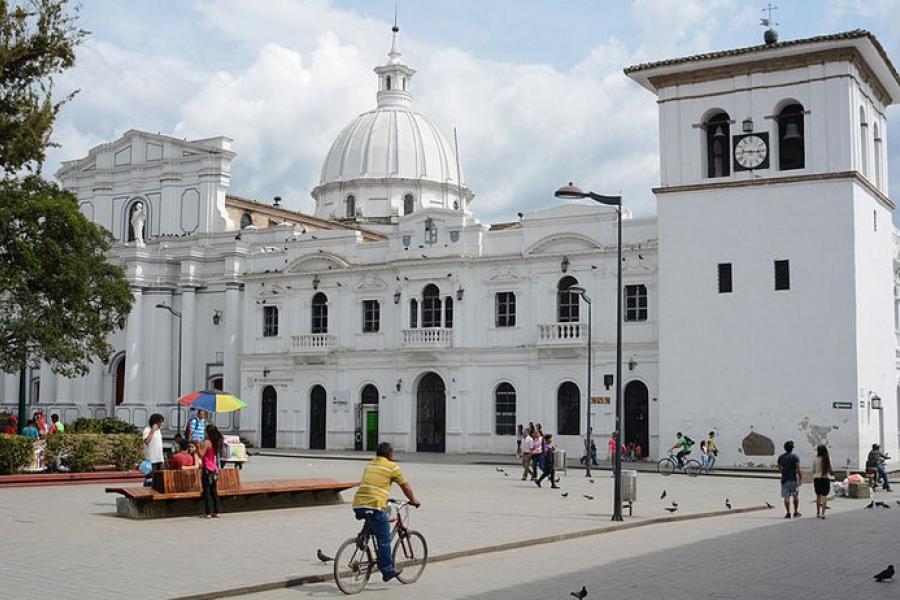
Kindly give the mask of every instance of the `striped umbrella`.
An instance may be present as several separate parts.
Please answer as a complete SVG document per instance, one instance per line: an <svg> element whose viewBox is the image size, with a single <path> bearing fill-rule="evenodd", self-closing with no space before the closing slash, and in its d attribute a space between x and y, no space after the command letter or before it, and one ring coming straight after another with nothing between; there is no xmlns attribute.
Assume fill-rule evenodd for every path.
<svg viewBox="0 0 900 600"><path fill-rule="evenodd" d="M206 411L217 413L232 412L246 407L247 404L235 396L218 390L203 390L193 392L184 396L177 401L181 404Z"/></svg>

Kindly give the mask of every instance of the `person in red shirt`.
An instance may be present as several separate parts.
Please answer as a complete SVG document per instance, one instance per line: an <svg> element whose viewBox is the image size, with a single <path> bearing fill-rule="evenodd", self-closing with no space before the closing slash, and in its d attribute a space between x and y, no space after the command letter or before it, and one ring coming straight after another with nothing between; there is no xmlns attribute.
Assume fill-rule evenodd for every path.
<svg viewBox="0 0 900 600"><path fill-rule="evenodd" d="M169 468L173 470L186 470L199 468L199 462L191 451L191 443L185 439L181 439L179 442L180 451L172 455L169 462Z"/></svg>

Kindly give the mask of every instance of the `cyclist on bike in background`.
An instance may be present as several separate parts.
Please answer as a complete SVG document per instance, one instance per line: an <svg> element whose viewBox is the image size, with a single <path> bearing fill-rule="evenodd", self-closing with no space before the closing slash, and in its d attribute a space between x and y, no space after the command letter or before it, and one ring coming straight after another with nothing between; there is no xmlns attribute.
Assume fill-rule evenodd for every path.
<svg viewBox="0 0 900 600"><path fill-rule="evenodd" d="M377 542L377 555L378 567L382 574L382 579L386 582L396 577L403 570L395 568L391 549L391 532L388 512L385 510L393 482L397 483L413 507L418 507L422 504L415 496L411 487L407 482L398 465L394 461L393 447L388 442L382 442L377 446L375 458L365 467L361 482L353 500L353 509L357 520L365 520L366 526L375 535Z"/></svg>
<svg viewBox="0 0 900 600"><path fill-rule="evenodd" d="M677 439L676 444L667 451L671 452L679 448L681 448L676 456L678 468L683 468L684 464L683 458L691 453L694 443L692 439L678 431L676 435Z"/></svg>

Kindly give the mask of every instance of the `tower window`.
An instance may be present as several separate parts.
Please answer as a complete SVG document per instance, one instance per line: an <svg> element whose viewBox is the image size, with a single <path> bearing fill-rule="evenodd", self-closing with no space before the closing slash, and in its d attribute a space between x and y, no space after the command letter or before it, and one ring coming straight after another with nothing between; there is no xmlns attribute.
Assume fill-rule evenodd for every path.
<svg viewBox="0 0 900 600"><path fill-rule="evenodd" d="M733 291L732 284L732 263L718 263L718 293L730 293Z"/></svg>
<svg viewBox="0 0 900 600"><path fill-rule="evenodd" d="M874 161L875 183L877 187L881 187L883 185L882 178L882 162L883 158L882 141L878 123L876 122L873 127L874 155Z"/></svg>
<svg viewBox="0 0 900 600"><path fill-rule="evenodd" d="M864 176L868 176L868 125L863 107L860 107L860 160L860 170Z"/></svg>
<svg viewBox="0 0 900 600"><path fill-rule="evenodd" d="M647 291L646 286L642 284L630 285L625 286L625 321L646 321L648 316L647 303Z"/></svg>
<svg viewBox="0 0 900 600"><path fill-rule="evenodd" d="M444 323L444 327L449 329L453 327L453 299L449 296L445 297L444 310L445 316Z"/></svg>
<svg viewBox="0 0 900 600"><path fill-rule="evenodd" d="M352 218L356 216L356 207L355 196L349 195L346 199L346 218Z"/></svg>
<svg viewBox="0 0 900 600"><path fill-rule="evenodd" d="M720 112L711 117L705 124L707 140L707 176L711 178L728 176L730 172L730 154L729 150L730 130L730 119L728 113Z"/></svg>
<svg viewBox="0 0 900 600"><path fill-rule="evenodd" d="M775 280L775 290L790 290L790 273L789 260L774 260Z"/></svg>
<svg viewBox="0 0 900 600"><path fill-rule="evenodd" d="M403 215L409 215L414 212L414 208L415 200L413 194L405 194L403 201Z"/></svg>
<svg viewBox="0 0 900 600"><path fill-rule="evenodd" d="M780 112L778 118L779 140L779 170L803 169L805 165L804 123L803 116L804 111L802 105L796 103L785 106Z"/></svg>
<svg viewBox="0 0 900 600"><path fill-rule="evenodd" d="M252 218L249 212L246 212L242 214L240 222L240 228L243 229L252 225Z"/></svg>
<svg viewBox="0 0 900 600"><path fill-rule="evenodd" d="M422 328L436 328L441 326L441 301L438 287L433 284L429 284L423 289L422 312Z"/></svg>
<svg viewBox="0 0 900 600"><path fill-rule="evenodd" d="M392 88L392 80L391 76L387 76L386 79L386 90L390 91Z"/></svg>
<svg viewBox="0 0 900 600"><path fill-rule="evenodd" d="M410 312L409 317L409 326L414 329L418 327L418 301L415 299L411 299L409 305Z"/></svg>

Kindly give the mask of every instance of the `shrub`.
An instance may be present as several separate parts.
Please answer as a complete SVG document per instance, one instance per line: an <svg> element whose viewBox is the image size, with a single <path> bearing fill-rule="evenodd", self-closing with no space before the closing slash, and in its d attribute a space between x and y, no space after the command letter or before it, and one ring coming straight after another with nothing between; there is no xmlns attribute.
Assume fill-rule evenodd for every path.
<svg viewBox="0 0 900 600"><path fill-rule="evenodd" d="M76 420L72 426L72 433L83 434L81 433L110 434L133 434L140 433L140 428L127 422L115 417L106 417L101 419L80 418Z"/></svg>
<svg viewBox="0 0 900 600"><path fill-rule="evenodd" d="M64 465L73 472L83 472L90 471L98 464L108 464L103 459L106 453L106 443L105 436L97 434L55 434L46 438L46 447L45 462L49 465L55 465L60 456Z"/></svg>
<svg viewBox="0 0 900 600"><path fill-rule="evenodd" d="M22 436L0 434L0 474L14 474L19 472L31 464L34 456L33 441L29 438Z"/></svg>
<svg viewBox="0 0 900 600"><path fill-rule="evenodd" d="M133 469L143 460L144 454L144 449L142 441L139 435L131 434L111 434L107 436L107 456L111 464L114 464L117 470L129 470Z"/></svg>

